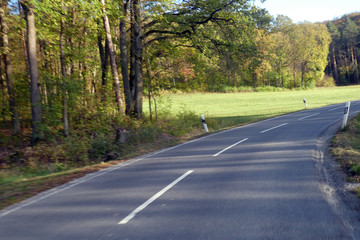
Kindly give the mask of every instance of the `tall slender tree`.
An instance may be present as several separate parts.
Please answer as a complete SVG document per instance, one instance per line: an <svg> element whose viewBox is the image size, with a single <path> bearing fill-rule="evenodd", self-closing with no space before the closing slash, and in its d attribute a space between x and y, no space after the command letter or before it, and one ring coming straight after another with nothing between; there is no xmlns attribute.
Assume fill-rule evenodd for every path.
<svg viewBox="0 0 360 240"><path fill-rule="evenodd" d="M119 27L120 31L120 43L119 41L120 51L121 67L123 83L125 99L126 109L126 114L129 115L133 112L133 103L131 93L129 78L128 65L128 54L127 50L126 29L126 20L128 11L127 11L129 3L129 0L125 0L125 1L126 2L122 1L122 15L120 21Z"/></svg>
<svg viewBox="0 0 360 240"><path fill-rule="evenodd" d="M3 122L6 122L6 117L7 103L6 105L7 100L5 95L6 89L5 91L6 86L4 77L2 71L2 64L0 60L0 79L1 93L0 97L1 101L1 105L0 114Z"/></svg>
<svg viewBox="0 0 360 240"><path fill-rule="evenodd" d="M62 113L63 113L62 119L63 123L63 132L65 136L68 136L69 132L68 104L67 83L67 73L65 59L65 18L65 10L62 2L60 18L60 62L61 68L63 95L63 109Z"/></svg>
<svg viewBox="0 0 360 240"><path fill-rule="evenodd" d="M331 68L331 72L336 83L339 83L339 73L337 59L336 55L337 55L335 47L338 42L339 42L341 35L337 27L333 22L329 22L327 25L329 33L330 33L332 40L332 41L330 45L330 56L329 54L330 59L329 63Z"/></svg>
<svg viewBox="0 0 360 240"><path fill-rule="evenodd" d="M116 61L114 48L112 40L110 25L106 10L105 0L100 0L100 1L102 5L103 22L105 31L107 44L109 55L110 60L110 64L112 71L113 78L115 91L115 96L118 109L121 113L124 113L124 106L122 92L120 88L120 84Z"/></svg>
<svg viewBox="0 0 360 240"><path fill-rule="evenodd" d="M27 27L27 37L26 41L28 61L29 72L30 78L30 98L32 117L32 144L36 144L39 140L43 139L41 127L42 119L42 109L40 92L39 87L39 77L37 59L36 35L35 20L35 15L33 9L33 5L25 0L20 3L22 7L25 14L25 18Z"/></svg>
<svg viewBox="0 0 360 240"><path fill-rule="evenodd" d="M141 11L140 0L131 0L131 51L130 86L132 86L132 100L134 103L133 116L140 118L142 117L142 109L143 87L142 59L143 49L142 25L141 16Z"/></svg>
<svg viewBox="0 0 360 240"><path fill-rule="evenodd" d="M345 22L343 31L342 33L343 41L345 44L347 51L348 64L351 69L353 73L353 81L356 83L360 83L359 71L358 67L357 54L356 47L357 43L357 39L359 32L359 31L355 22L353 21L348 17L347 17Z"/></svg>
<svg viewBox="0 0 360 240"><path fill-rule="evenodd" d="M108 69L109 62L108 64L109 55L108 50L107 41L105 41L105 49L103 43L103 39L100 33L99 32L98 39L98 45L100 58L101 64L101 72L102 70L101 79L101 100L104 102L106 102L107 98L106 93L107 79Z"/></svg>
<svg viewBox="0 0 360 240"><path fill-rule="evenodd" d="M5 10L7 6L7 1L2 0L0 6L0 20L1 32L2 54L2 59L4 63L7 87L9 96L9 104L12 123L12 135L16 135L20 133L20 126L19 115L18 113L16 99L14 91L14 82L11 62L10 60L9 53L10 49L9 48L8 31L8 27L6 19Z"/></svg>

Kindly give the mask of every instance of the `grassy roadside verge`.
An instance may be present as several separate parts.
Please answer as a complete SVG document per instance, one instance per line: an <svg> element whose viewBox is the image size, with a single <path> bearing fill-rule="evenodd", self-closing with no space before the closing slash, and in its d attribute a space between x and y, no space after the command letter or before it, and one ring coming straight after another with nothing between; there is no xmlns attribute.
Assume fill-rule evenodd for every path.
<svg viewBox="0 0 360 240"><path fill-rule="evenodd" d="M0 190L1 194L0 201L0 209L20 201L24 200L29 197L33 196L39 193L68 182L74 179L84 176L89 173L97 171L111 166L119 163L121 161L113 161L113 162L98 164L91 166L70 170L58 173L54 173L49 175L26 178L20 179L6 183L0 184Z"/></svg>
<svg viewBox="0 0 360 240"><path fill-rule="evenodd" d="M302 100L305 96L310 109L312 108L359 99L360 86L334 88L300 91L269 92L239 93L220 94L208 93L175 94L163 96L158 106L159 112L159 120L157 124L149 122L140 122L134 128L132 139L132 143L121 145L114 144L114 129L110 128L100 134L96 134L99 129L107 125L101 122L86 131L92 133L91 138L85 138L85 132L67 139L67 145L56 142L52 144L46 144L35 148L11 149L11 160L22 161L27 164L25 171L44 165L49 169L56 172L47 172L35 175L7 174L7 172L0 169L0 209L23 200L40 192L62 184L95 171L108 167L121 161L185 141L203 134L202 125L200 119L200 114L205 114L210 131L214 131L250 123L264 119L292 112L303 110L304 106ZM81 167L77 164L76 169L66 166L66 161L80 162L90 166ZM107 156L112 157L113 153L116 157L110 162L102 163ZM99 158L97 162L89 158L90 154ZM2 155L0 147L0 164ZM123 151L118 156L118 151ZM75 156L79 160L74 160Z"/></svg>
<svg viewBox="0 0 360 240"><path fill-rule="evenodd" d="M336 159L341 165L348 176L347 181L352 182L360 183L360 114L347 123L348 124L344 131L339 131L333 139L331 145L331 152L336 158ZM354 190L360 198L360 187Z"/></svg>

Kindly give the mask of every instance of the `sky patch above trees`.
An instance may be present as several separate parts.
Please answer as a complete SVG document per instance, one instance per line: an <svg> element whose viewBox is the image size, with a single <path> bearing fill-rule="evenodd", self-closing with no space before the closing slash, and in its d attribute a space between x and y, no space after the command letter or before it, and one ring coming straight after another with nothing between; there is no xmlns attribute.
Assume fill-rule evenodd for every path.
<svg viewBox="0 0 360 240"><path fill-rule="evenodd" d="M266 8L270 14L276 17L276 15L283 15L287 16L292 19L295 23L299 22L308 21L313 23L317 22L321 22L329 20L334 20L335 18L339 18L346 14L352 13L360 9L360 1L356 0L345 0L341 1L335 0L304 0L300 1L296 0L267 0L262 4L260 0L256 0L255 3L258 6L262 8Z"/></svg>

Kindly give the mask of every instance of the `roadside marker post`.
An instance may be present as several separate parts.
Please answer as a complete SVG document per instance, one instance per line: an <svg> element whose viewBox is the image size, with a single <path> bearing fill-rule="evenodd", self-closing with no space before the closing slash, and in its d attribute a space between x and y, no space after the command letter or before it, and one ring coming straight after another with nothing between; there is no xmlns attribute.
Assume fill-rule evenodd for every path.
<svg viewBox="0 0 360 240"><path fill-rule="evenodd" d="M207 133L208 132L208 128L206 123L204 115L201 115L201 120L203 124L205 132Z"/></svg>
<svg viewBox="0 0 360 240"><path fill-rule="evenodd" d="M344 129L346 126L350 110L350 108L351 102L347 102L345 106L344 113L344 115L341 129Z"/></svg>
<svg viewBox="0 0 360 240"><path fill-rule="evenodd" d="M308 107L308 106L304 97L303 100L306 110Z"/></svg>

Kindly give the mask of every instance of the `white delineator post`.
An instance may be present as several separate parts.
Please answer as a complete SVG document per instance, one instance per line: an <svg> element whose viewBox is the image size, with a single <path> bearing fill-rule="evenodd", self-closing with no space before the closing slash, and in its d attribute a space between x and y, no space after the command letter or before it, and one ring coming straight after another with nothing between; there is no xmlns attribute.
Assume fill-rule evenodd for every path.
<svg viewBox="0 0 360 240"><path fill-rule="evenodd" d="M344 110L344 115L341 129L344 129L346 126L350 110L350 108L351 102L347 102Z"/></svg>
<svg viewBox="0 0 360 240"><path fill-rule="evenodd" d="M308 106L304 97L303 100L306 110L308 107Z"/></svg>
<svg viewBox="0 0 360 240"><path fill-rule="evenodd" d="M205 132L207 133L208 132L208 128L206 123L204 115L201 115L201 120L203 124Z"/></svg>

